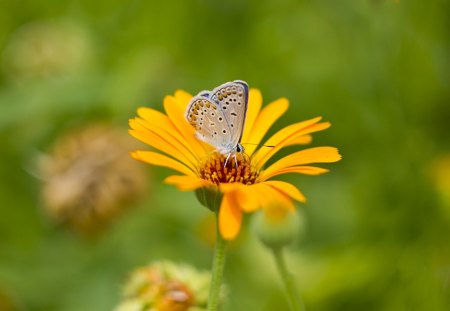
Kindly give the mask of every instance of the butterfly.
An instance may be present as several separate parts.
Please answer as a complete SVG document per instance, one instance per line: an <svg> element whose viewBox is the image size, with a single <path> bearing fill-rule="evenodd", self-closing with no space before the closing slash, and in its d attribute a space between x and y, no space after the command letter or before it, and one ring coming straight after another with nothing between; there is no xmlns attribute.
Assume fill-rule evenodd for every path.
<svg viewBox="0 0 450 311"><path fill-rule="evenodd" d="M196 136L201 140L215 147L218 152L227 156L224 167L226 165L231 155L234 155L235 162L237 167L236 153L243 153L244 149L240 142L242 137L245 121L248 103L248 84L244 81L236 80L231 82L227 82L217 87L211 91L202 91L192 98L187 107L185 115L186 119L196 130Z"/></svg>

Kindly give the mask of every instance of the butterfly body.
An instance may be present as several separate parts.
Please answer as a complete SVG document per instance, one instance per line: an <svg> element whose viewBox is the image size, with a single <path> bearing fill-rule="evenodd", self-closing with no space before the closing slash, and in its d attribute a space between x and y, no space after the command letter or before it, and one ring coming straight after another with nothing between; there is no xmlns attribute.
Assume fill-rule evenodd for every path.
<svg viewBox="0 0 450 311"><path fill-rule="evenodd" d="M241 153L245 150L240 142L243 132L248 102L248 85L245 81L236 80L236 81L224 83L211 91L202 91L192 98L187 108L185 116L187 120L196 130L196 136L201 140L206 142L215 147L218 152L227 156L227 160L232 154Z"/></svg>

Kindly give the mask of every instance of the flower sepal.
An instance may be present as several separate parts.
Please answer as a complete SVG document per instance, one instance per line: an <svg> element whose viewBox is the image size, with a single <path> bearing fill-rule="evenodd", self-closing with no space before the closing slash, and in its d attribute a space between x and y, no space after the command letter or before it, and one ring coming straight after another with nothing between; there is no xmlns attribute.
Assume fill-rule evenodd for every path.
<svg viewBox="0 0 450 311"><path fill-rule="evenodd" d="M201 204L210 210L215 213L219 211L220 206L222 199L222 194L217 187L213 186L211 187L203 187L196 190L195 189L195 193L196 197Z"/></svg>

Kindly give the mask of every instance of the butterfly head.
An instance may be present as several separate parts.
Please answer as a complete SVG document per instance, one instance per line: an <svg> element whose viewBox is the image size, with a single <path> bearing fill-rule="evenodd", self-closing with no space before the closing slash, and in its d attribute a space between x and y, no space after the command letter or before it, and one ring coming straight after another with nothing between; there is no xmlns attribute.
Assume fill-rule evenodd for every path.
<svg viewBox="0 0 450 311"><path fill-rule="evenodd" d="M236 150L236 152L241 153L243 153L245 150L242 144L238 143L235 148Z"/></svg>
<svg viewBox="0 0 450 311"><path fill-rule="evenodd" d="M217 152L224 155L242 153L244 153L245 149L241 143L237 143L236 145L232 145L218 146L216 148Z"/></svg>

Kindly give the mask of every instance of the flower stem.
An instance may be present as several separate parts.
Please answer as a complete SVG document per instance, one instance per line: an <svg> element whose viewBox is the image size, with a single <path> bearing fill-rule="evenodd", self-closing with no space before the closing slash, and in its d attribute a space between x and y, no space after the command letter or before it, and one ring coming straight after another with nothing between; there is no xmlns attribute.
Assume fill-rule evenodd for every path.
<svg viewBox="0 0 450 311"><path fill-rule="evenodd" d="M208 307L207 311L215 311L218 309L220 294L220 290L222 281L225 262L225 255L226 241L222 237L219 231L218 216L218 212L216 212L216 243L215 247L213 263L212 272L212 278L210 290L209 294Z"/></svg>
<svg viewBox="0 0 450 311"><path fill-rule="evenodd" d="M305 309L302 301L300 297L292 276L287 269L283 254L283 248L273 248L273 253L278 271L284 284L287 293L291 308L291 310L296 311L304 311Z"/></svg>

